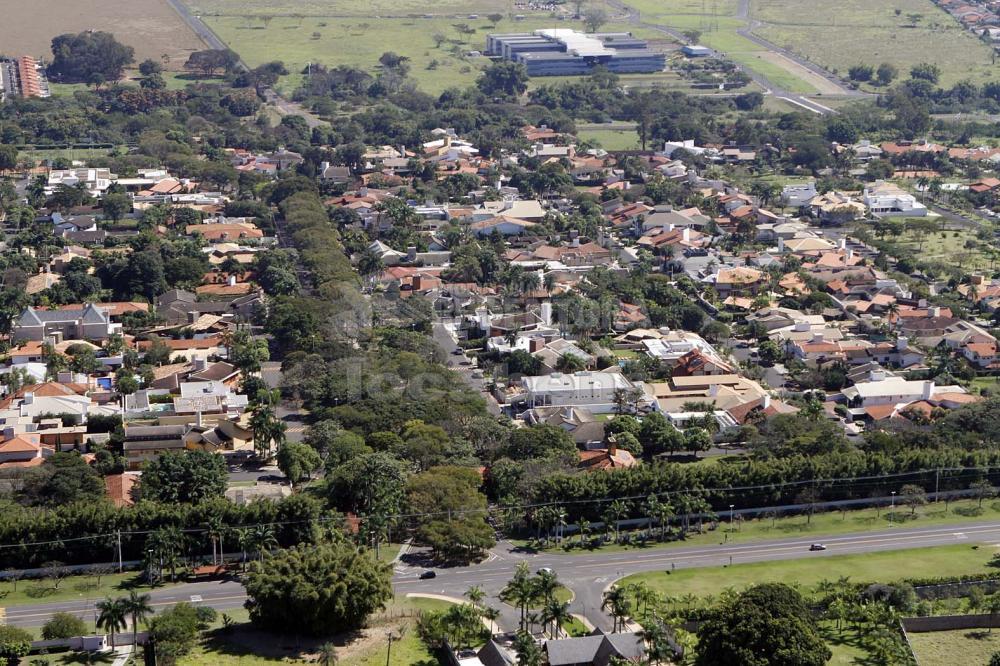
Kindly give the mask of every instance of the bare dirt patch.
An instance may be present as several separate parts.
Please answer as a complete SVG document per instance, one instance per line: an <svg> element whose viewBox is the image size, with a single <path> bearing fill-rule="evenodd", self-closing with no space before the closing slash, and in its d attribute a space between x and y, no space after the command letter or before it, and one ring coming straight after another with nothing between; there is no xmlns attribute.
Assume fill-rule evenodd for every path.
<svg viewBox="0 0 1000 666"><path fill-rule="evenodd" d="M35 0L28 2L4 2L3 16L0 20L0 44L4 53L11 56L30 55L51 60L51 39L59 34L80 32L87 30L101 30L113 33L118 40L134 48L137 62L150 58L162 62L168 70L180 70L191 51L207 48L164 0L130 0L124 3L105 0Z"/></svg>

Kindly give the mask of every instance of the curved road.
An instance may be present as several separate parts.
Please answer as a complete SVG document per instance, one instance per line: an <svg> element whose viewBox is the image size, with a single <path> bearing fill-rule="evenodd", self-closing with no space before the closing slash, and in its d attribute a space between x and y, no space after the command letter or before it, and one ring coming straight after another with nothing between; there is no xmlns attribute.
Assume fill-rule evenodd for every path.
<svg viewBox="0 0 1000 666"><path fill-rule="evenodd" d="M500 625L508 629L517 628L514 609L499 604L496 598L520 562L526 561L533 572L544 566L553 568L562 583L575 594L570 611L587 617L596 626L610 629L611 621L600 609L603 591L617 579L631 574L662 570L729 565L755 562L827 557L835 555L866 553L959 544L1000 544L1000 522L968 522L930 528L900 528L833 536L811 535L807 538L774 539L742 543L734 542L708 546L687 547L680 545L606 553L599 552L575 554L553 553L532 554L520 552L508 543L501 543L485 562L465 567L438 568L434 580L419 580L422 565L396 564L393 581L397 594L420 593L460 597L473 585L483 586L493 604L504 609ZM192 601L224 611L241 607L246 596L238 580L181 584L152 592L152 605L157 609L183 601ZM5 608L5 623L18 626L40 626L54 613L64 611L91 619L97 599L82 595L78 600L34 604ZM820 541L829 547L826 551L810 552L809 544Z"/></svg>

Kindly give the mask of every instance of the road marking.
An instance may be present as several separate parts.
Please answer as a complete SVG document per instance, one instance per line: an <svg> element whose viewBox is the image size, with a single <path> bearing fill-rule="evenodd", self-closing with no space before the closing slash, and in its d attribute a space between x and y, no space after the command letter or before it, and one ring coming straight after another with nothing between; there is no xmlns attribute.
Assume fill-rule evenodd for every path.
<svg viewBox="0 0 1000 666"><path fill-rule="evenodd" d="M958 532L959 533L954 533L953 536L957 539L967 539L968 537L964 533Z"/></svg>
<svg viewBox="0 0 1000 666"><path fill-rule="evenodd" d="M203 599L201 595L191 595L189 600L193 603L199 603L203 601Z"/></svg>

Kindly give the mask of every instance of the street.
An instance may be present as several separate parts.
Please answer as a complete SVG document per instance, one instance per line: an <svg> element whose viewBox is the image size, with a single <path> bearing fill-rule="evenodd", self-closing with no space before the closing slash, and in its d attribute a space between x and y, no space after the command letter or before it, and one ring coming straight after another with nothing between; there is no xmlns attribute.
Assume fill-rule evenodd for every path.
<svg viewBox="0 0 1000 666"><path fill-rule="evenodd" d="M725 545L692 547L674 546L605 553L598 552L574 554L554 553L531 554L519 551L508 542L501 542L484 562L470 566L436 568L436 578L422 581L418 577L425 567L419 564L396 563L393 580L397 594L419 593L461 598L466 590L475 585L481 586L488 595L490 603L502 610L501 627L515 629L515 610L499 602L497 596L520 562L527 561L532 572L549 566L575 595L570 607L571 612L585 616L596 626L609 630L611 622L601 609L603 591L619 578L641 572L727 565L766 561L775 561L962 544L997 543L1000 539L1000 523L958 523L934 528L898 528L835 536L813 535L806 537L738 543L739 535ZM153 606L158 609L183 601L207 605L222 611L240 607L245 599L242 586L237 580L181 584L151 592ZM18 626L40 626L54 613L63 611L91 619L97 598L82 598L78 600L33 604L6 608L6 623ZM827 551L809 552L809 545L820 541L828 547Z"/></svg>

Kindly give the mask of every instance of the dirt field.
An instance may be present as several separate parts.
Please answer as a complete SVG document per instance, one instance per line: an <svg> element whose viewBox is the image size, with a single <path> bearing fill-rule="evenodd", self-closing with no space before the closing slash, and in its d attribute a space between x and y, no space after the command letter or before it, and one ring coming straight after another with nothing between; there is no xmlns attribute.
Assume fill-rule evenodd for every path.
<svg viewBox="0 0 1000 666"><path fill-rule="evenodd" d="M784 69L815 88L820 93L826 95L838 95L847 92L835 83L799 64L782 54L774 52L766 52L760 56L770 62Z"/></svg>
<svg viewBox="0 0 1000 666"><path fill-rule="evenodd" d="M94 29L112 32L118 40L133 47L137 63L149 58L163 62L167 69L180 70L190 52L205 48L203 44L164 0L34 0L30 2L4 2L3 17L0 21L0 49L4 54L14 56L26 54L51 59L50 45L52 38L60 34Z"/></svg>

